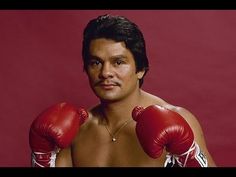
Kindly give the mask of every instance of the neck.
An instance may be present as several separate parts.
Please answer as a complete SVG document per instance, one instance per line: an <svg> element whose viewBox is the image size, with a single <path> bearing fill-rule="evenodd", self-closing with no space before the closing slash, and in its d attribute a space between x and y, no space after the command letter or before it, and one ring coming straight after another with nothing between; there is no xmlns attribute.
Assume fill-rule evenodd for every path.
<svg viewBox="0 0 236 177"><path fill-rule="evenodd" d="M134 107L138 105L141 99L142 92L139 88L139 90L130 95L124 99L118 101L112 102L101 101L101 103L100 107L103 114L103 116L106 120L107 124L112 128L117 126L130 119L132 119L131 114Z"/></svg>

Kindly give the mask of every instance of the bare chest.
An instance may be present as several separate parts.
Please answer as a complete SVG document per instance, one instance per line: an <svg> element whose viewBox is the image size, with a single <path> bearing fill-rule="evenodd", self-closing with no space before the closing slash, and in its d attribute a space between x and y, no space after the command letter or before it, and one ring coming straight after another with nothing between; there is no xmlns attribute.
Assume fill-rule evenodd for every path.
<svg viewBox="0 0 236 177"><path fill-rule="evenodd" d="M96 131L89 131L83 132L79 138L76 141L72 147L71 155L72 155L73 166L84 167L163 167L165 159L164 153L159 159L153 159L146 154L143 150L139 143L135 133L134 125L128 126L118 134L114 143L111 137L104 127Z"/></svg>

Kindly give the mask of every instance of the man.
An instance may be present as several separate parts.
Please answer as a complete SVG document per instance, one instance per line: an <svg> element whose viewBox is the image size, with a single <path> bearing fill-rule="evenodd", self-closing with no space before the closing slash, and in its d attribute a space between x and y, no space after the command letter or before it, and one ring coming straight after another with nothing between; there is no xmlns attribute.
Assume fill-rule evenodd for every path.
<svg viewBox="0 0 236 177"><path fill-rule="evenodd" d="M96 96L100 99L100 103L88 110L88 118L80 128L76 135L71 139L71 143L69 147L61 148L54 159L55 161L55 166L62 167L151 167L176 166L188 166L189 156L198 164L195 166L215 166L215 164L209 152L208 152L201 127L195 116L185 109L180 107L174 106L157 97L142 90L143 79L149 68L144 39L142 33L136 24L121 16L103 15L89 22L84 31L83 47L82 51L84 64L84 69L87 73L90 85ZM169 119L168 126L173 124L177 118L182 123L187 130L184 132L191 145L181 145L181 151L184 147L184 158L181 157L182 151L177 152L178 156L171 155L169 149L176 149L178 143L175 143L174 148L168 148L169 139L165 145L161 140L157 146L164 147L156 154L156 147L153 145L147 145L147 142L156 143L158 139L145 140L150 139L149 134L143 135L151 126L155 126L152 131L156 132L163 128L158 125L164 125L168 117L174 117L172 123L172 118ZM143 115L138 111L134 113L134 107L139 106L143 110L155 105L155 109L151 114L147 113L149 121L148 125L142 129L144 124L143 122L140 129L138 123L137 116L145 117L145 112ZM199 165L197 158L194 154L200 155L203 161L203 165ZM167 126L164 126L164 132L167 132ZM174 138L179 142L180 137ZM157 119L158 118L158 123L153 124ZM175 136L175 131L171 136ZM166 140L167 135L164 135ZM159 119L160 117L165 119ZM168 113L163 112L168 111Z"/></svg>

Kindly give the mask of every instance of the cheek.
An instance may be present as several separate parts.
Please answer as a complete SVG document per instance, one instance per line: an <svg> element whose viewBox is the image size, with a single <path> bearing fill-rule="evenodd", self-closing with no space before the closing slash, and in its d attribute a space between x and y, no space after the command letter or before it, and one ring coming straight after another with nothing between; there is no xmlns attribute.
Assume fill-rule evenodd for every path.
<svg viewBox="0 0 236 177"><path fill-rule="evenodd" d="M122 67L119 71L118 69L117 75L121 78L125 79L126 80L131 80L135 78L136 77L136 73L134 68L133 67L128 65L129 66Z"/></svg>
<svg viewBox="0 0 236 177"><path fill-rule="evenodd" d="M91 83L95 82L97 79L97 74L95 72L89 71L87 73L88 78L90 82Z"/></svg>

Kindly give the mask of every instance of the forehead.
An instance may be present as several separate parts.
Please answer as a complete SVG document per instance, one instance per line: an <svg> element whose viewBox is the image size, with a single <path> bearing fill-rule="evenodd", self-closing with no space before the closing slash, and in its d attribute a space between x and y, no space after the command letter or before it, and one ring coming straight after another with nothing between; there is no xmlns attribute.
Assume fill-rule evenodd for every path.
<svg viewBox="0 0 236 177"><path fill-rule="evenodd" d="M107 55L111 56L116 55L132 55L130 51L126 47L125 43L123 42L117 42L113 40L109 39L101 38L97 39L95 39L91 41L89 51L90 51L90 55L96 56L103 55Z"/></svg>

